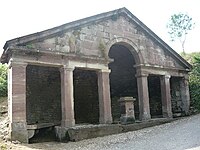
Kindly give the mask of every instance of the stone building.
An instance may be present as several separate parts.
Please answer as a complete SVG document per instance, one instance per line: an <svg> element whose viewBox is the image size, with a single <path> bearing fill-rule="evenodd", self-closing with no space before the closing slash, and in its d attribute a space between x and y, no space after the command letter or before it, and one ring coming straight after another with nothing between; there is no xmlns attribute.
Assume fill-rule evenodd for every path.
<svg viewBox="0 0 200 150"><path fill-rule="evenodd" d="M128 96L136 98L135 106L135 115L137 120L146 121L156 117L172 118L174 113L188 114L190 101L188 83L188 73L192 66L187 62L161 39L129 11L125 8L115 10L72 22L50 29L10 40L5 43L4 51L1 57L1 63L8 63L9 67L8 76L8 88L9 114L11 139L26 142L33 136L36 129L52 126L60 126L60 128L68 128L82 123L97 124L111 124L119 121L120 114L118 101L120 97Z"/></svg>

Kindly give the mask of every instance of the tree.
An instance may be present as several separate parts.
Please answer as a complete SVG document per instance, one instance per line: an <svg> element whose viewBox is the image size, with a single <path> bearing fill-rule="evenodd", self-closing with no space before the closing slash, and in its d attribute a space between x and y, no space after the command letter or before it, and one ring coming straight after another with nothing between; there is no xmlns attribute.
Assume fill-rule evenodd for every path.
<svg viewBox="0 0 200 150"><path fill-rule="evenodd" d="M8 96L7 95L7 66L5 65L0 64L0 97Z"/></svg>
<svg viewBox="0 0 200 150"><path fill-rule="evenodd" d="M180 14L176 14L172 15L170 19L169 20L168 25L167 23L168 32L172 41L179 40L181 44L182 48L183 54L185 54L185 47L184 47L185 45L186 37L188 33L188 31L192 30L194 27L195 23L193 23L193 21L191 17L186 14L182 13L178 13Z"/></svg>

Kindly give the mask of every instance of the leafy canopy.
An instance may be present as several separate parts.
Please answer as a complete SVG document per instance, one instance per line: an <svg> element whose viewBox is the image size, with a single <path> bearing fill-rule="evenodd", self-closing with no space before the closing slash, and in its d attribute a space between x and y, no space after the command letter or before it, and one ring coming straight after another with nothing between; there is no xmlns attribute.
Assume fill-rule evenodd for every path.
<svg viewBox="0 0 200 150"><path fill-rule="evenodd" d="M189 15L182 13L178 13L180 14L176 14L172 15L170 19L169 20L168 25L167 23L168 32L172 41L178 40L182 43L181 44L183 52L184 53L185 53L184 50L184 45L186 40L186 36L188 33L188 31L192 30L194 28L195 22L194 24L192 19Z"/></svg>

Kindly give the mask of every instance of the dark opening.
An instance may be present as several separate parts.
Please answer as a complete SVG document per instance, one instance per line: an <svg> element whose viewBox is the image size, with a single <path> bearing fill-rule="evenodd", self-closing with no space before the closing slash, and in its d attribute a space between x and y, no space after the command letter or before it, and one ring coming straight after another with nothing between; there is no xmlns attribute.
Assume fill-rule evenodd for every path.
<svg viewBox="0 0 200 150"><path fill-rule="evenodd" d="M162 117L162 106L161 93L161 89L160 78L159 76L149 75L148 80L149 97L150 109L150 111L152 118Z"/></svg>
<svg viewBox="0 0 200 150"><path fill-rule="evenodd" d="M137 89L136 76L135 78L136 71L134 67L133 66L135 65L135 61L130 51L125 46L116 44L111 47L111 48L109 52L109 57L115 60L109 64L109 68L111 69L110 78L111 95L112 109L112 113L114 122L118 122L120 117L120 110L119 103L118 101L120 97L130 96L136 98L136 101L134 102L136 119L138 119L139 115L139 108L137 94Z"/></svg>
<svg viewBox="0 0 200 150"><path fill-rule="evenodd" d="M30 145L31 143L35 143L48 142L54 141L58 140L56 138L55 130L54 127L45 127L47 128L43 128L35 130L35 135L30 139L29 140Z"/></svg>
<svg viewBox="0 0 200 150"><path fill-rule="evenodd" d="M81 69L75 69L74 72L74 100L75 114L75 118L76 124L84 123L88 123L95 124L99 123L99 107L98 88L98 82L97 73L94 71L85 70Z"/></svg>
<svg viewBox="0 0 200 150"><path fill-rule="evenodd" d="M61 85L59 68L51 67L44 67L40 66L28 65L27 68L26 80L27 84L26 88L27 104L26 102L27 108L27 124L53 123L60 122L61 118Z"/></svg>

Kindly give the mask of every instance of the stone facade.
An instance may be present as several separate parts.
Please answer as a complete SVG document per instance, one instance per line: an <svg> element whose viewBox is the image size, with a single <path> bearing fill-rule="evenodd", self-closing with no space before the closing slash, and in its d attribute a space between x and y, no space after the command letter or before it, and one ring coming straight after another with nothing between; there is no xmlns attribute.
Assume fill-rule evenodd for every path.
<svg viewBox="0 0 200 150"><path fill-rule="evenodd" d="M82 123L81 118L88 117L88 123L93 123L108 124L112 123L119 115L111 114L114 112L118 113L117 102L119 97L136 97L135 106L136 119L147 121L151 119L154 115L152 110L154 102L159 102L158 106L162 117L171 118L176 106L181 102L180 109L182 113L188 114L189 105L188 73L192 66L189 64L137 18L125 8L116 10L83 19L66 24L47 30L8 41L6 43L4 47L4 51L1 57L1 63L9 63L9 114L11 134L11 139L26 142L34 135L34 130L39 128L51 126L60 125L61 130L67 128L75 126L78 122ZM92 113L97 115L86 115L78 113L80 107L83 109L92 109ZM91 79L84 83L84 78L80 75L86 75ZM156 83L154 86L150 81L153 75L156 79ZM175 78L179 78L179 86L172 82ZM148 88L161 89L152 92ZM179 95L175 94L173 90L179 91ZM153 88L159 83L159 88ZM81 91L81 86L86 89ZM154 98L158 95L158 101Z"/></svg>

